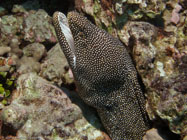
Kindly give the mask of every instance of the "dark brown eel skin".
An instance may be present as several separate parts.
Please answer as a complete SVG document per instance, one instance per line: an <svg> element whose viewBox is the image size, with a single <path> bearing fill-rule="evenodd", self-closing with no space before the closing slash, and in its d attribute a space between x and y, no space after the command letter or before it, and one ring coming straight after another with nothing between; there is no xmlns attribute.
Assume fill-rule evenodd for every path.
<svg viewBox="0 0 187 140"><path fill-rule="evenodd" d="M67 59L74 76L79 93L80 97L89 105L97 109L99 115L104 126L112 140L141 140L146 131L149 127L148 118L145 109L145 98L142 92L139 84L137 78L137 73L135 68L130 57L123 44L116 38L115 38L102 29L99 28L93 24L86 18L78 13L74 11L68 13L67 17L60 12L55 12L53 16L53 21L58 39L62 49Z"/></svg>

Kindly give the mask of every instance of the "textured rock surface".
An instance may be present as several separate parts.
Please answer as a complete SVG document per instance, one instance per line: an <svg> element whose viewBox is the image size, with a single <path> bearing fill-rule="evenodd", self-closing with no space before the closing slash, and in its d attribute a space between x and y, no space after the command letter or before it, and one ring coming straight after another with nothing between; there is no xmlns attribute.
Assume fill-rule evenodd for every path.
<svg viewBox="0 0 187 140"><path fill-rule="evenodd" d="M6 53L10 52L11 48L10 50L10 47L0 47L0 56L4 55Z"/></svg>
<svg viewBox="0 0 187 140"><path fill-rule="evenodd" d="M32 43L26 46L22 49L23 53L23 56L18 60L17 61L17 72L20 74L28 73L30 72L34 72L39 73L40 69L40 64L39 62L42 57L43 57L46 52L45 46L39 43Z"/></svg>
<svg viewBox="0 0 187 140"><path fill-rule="evenodd" d="M38 42L48 44L48 46L52 46L57 41L55 35L54 29L52 25L51 17L43 10L33 11L35 10L26 11L22 6L18 5L14 5L12 11L16 14L5 15L1 17L0 18L0 47L6 48L10 48L8 54L12 59L14 64L16 64L20 74L23 73L31 71L26 69L31 69L31 67L36 65L35 69L38 73L39 69L39 64L36 64L41 58L44 54L45 50L44 46L42 46L36 43L35 44L31 44L29 43ZM29 65L27 62L31 59L33 65L27 66L20 66L23 65ZM4 53L5 49L1 49L0 53ZM26 57L31 57L33 58L24 58ZM30 52L29 54L29 50L30 48ZM24 55L25 57L21 57ZM21 49L24 48L23 50Z"/></svg>
<svg viewBox="0 0 187 140"><path fill-rule="evenodd" d="M1 114L1 119L3 120L3 124L10 126L17 131L17 136L20 140L25 139L33 139L31 138L40 139L50 139L48 140L57 139L87 139L92 140L99 139L104 140L104 136L101 131L97 130L94 126L99 127L101 127L98 122L98 118L92 114L91 115L87 115L89 122L84 118L79 107L74 104L72 104L70 100L65 93L61 90L35 74L31 73L29 74L25 74L19 77L17 84L17 91L19 95L12 101L11 105L4 108ZM92 124L95 126L90 125Z"/></svg>
<svg viewBox="0 0 187 140"><path fill-rule="evenodd" d="M41 58L44 57L44 56L46 52L45 46L43 44L37 43L34 43L30 44L24 47L23 50L23 55L29 57L33 57L36 61L40 61Z"/></svg>
<svg viewBox="0 0 187 140"><path fill-rule="evenodd" d="M17 63L17 71L19 74L23 74L31 72L36 72L37 74L40 70L40 63L38 62L32 57L23 56Z"/></svg>
<svg viewBox="0 0 187 140"><path fill-rule="evenodd" d="M171 131L170 131L165 127L161 127L157 128L153 127L152 129L148 130L143 138L143 140L176 140L180 138L176 138L175 134L171 133Z"/></svg>
<svg viewBox="0 0 187 140"><path fill-rule="evenodd" d="M63 83L66 84L71 84L73 81L73 77L70 76L68 70L69 70L69 66L65 57L61 49L59 44L56 44L53 48L48 51L47 56L41 66L41 68L40 75L51 81L52 81L57 84L60 85Z"/></svg>
<svg viewBox="0 0 187 140"><path fill-rule="evenodd" d="M155 1L155 0L146 1L148 0L120 0L116 1L108 0L94 0L96 1L90 0L79 0L75 1L75 7L80 11L82 11L92 16L96 24L102 28L106 29L107 31L115 36L119 35L118 34L118 30L122 28L125 23L129 20L146 20L155 21L155 24L160 24L158 20L161 20L160 16L165 9L167 4L165 1L159 0Z"/></svg>
<svg viewBox="0 0 187 140"><path fill-rule="evenodd" d="M18 52L19 50L18 45L20 44L19 37L15 34L19 34L20 33L20 29L22 26L22 18L18 17L17 19L15 16L11 15L7 15L0 17L0 30L1 28L0 37L1 35L0 42L0 46L4 47L8 47L7 46L11 48L11 51Z"/></svg>
<svg viewBox="0 0 187 140"><path fill-rule="evenodd" d="M146 134L143 138L143 140L168 140L170 139L165 139L161 136L160 135L158 132L158 130L154 128L150 129L150 130L146 132Z"/></svg>
<svg viewBox="0 0 187 140"><path fill-rule="evenodd" d="M16 14L12 15L7 15L3 16L0 18L0 22L1 34L0 43L6 44L6 45L11 42L12 39L17 38L19 43L19 44L23 42L22 41L36 42L49 43L56 43L57 40L56 39L54 29L52 25L51 17L43 10L39 10L35 11L35 10L26 11L22 6L18 5L14 5L13 9L11 10ZM24 38L24 40L20 40L20 38Z"/></svg>
<svg viewBox="0 0 187 140"><path fill-rule="evenodd" d="M167 122L171 130L175 133L183 135L186 135L187 126L186 123L187 114L185 110L187 106L186 100L187 100L186 92L187 94L186 85L187 81L186 68L187 63L186 59L187 57L186 48L187 47L179 44L185 44L186 41L184 35L184 26L186 26L186 23L178 28L178 32L166 32L160 31L153 26L147 23L141 22L131 22L125 26L126 30L126 35L124 32L124 36L128 36L135 40L131 44L133 47L133 56L136 63L136 67L138 71L142 78L144 85L146 86L148 102L147 104L148 108L147 109L149 116L152 120L160 118Z"/></svg>
<svg viewBox="0 0 187 140"><path fill-rule="evenodd" d="M24 30L23 28L24 35L24 39L25 41L34 42L46 42L44 41L51 43L56 43L57 41L55 36L55 32L53 27L52 24L51 17L49 17L47 13L43 10L39 9L41 10L35 11L31 11L25 14L24 19Z"/></svg>

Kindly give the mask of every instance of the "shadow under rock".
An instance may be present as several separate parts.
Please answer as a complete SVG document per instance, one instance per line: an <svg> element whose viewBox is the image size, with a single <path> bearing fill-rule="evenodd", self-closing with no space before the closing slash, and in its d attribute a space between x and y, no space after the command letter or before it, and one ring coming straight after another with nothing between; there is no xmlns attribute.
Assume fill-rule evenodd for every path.
<svg viewBox="0 0 187 140"><path fill-rule="evenodd" d="M1 132L1 136L7 137L8 136L16 136L17 130L16 130L12 127L8 125L2 124Z"/></svg>
<svg viewBox="0 0 187 140"><path fill-rule="evenodd" d="M0 6L4 7L6 9L10 12L11 12L11 10L15 4L20 5L21 5L27 10L33 10L44 9L51 17L55 11L60 11L66 14L70 8L74 6L74 0L44 0L46 1L42 0L1 0L0 2Z"/></svg>
<svg viewBox="0 0 187 140"><path fill-rule="evenodd" d="M162 121L164 120L159 119L157 120L156 120L152 123L154 123L154 127L158 130L158 134L165 140L181 140L181 139L180 135L176 134L172 132L171 131L166 123L167 122Z"/></svg>

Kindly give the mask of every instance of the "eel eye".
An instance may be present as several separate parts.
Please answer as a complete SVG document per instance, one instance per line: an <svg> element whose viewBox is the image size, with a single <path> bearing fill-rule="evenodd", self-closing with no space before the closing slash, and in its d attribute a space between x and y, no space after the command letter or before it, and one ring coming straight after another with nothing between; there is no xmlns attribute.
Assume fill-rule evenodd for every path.
<svg viewBox="0 0 187 140"><path fill-rule="evenodd" d="M85 36L83 32L79 32L78 35L80 38L85 38Z"/></svg>

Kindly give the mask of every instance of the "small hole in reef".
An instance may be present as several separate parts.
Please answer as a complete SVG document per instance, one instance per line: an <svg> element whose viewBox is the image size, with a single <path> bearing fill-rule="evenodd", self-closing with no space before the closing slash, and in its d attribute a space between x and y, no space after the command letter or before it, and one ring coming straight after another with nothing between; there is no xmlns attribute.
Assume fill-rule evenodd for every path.
<svg viewBox="0 0 187 140"><path fill-rule="evenodd" d="M154 26L163 28L164 26L164 19L161 17L163 17L162 13L161 15L159 15L154 18L152 18L148 19L148 22L154 25Z"/></svg>
<svg viewBox="0 0 187 140"><path fill-rule="evenodd" d="M10 136L16 136L17 131L14 129L12 129L14 128L8 125L4 125L3 123L1 130L2 128L1 132L2 130L1 135L5 137Z"/></svg>

